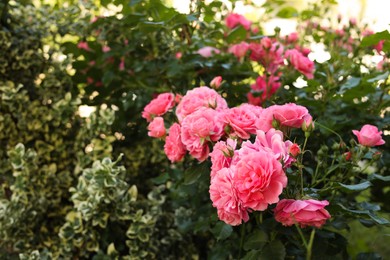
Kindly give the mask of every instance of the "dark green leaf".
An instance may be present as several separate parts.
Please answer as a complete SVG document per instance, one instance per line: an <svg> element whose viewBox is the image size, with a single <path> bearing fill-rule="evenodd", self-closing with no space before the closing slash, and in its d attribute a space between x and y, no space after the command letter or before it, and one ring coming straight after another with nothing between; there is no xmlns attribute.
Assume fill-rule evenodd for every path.
<svg viewBox="0 0 390 260"><path fill-rule="evenodd" d="M268 240L268 236L267 233L262 230L257 230L248 236L244 245L244 249L247 250L255 249L259 250L262 249L265 244Z"/></svg>
<svg viewBox="0 0 390 260"><path fill-rule="evenodd" d="M379 254L375 253L359 253L356 258L356 260L381 260L383 259Z"/></svg>
<svg viewBox="0 0 390 260"><path fill-rule="evenodd" d="M199 179L202 174L209 174L210 169L207 163L208 162L204 162L200 164L196 164L187 169L184 173L185 177L184 178L184 185L190 185L194 183Z"/></svg>
<svg viewBox="0 0 390 260"><path fill-rule="evenodd" d="M233 229L230 225L226 224L223 222L218 222L214 228L213 227L213 231L212 229L214 235L217 239L218 240L223 240L229 237L231 234L233 230Z"/></svg>
<svg viewBox="0 0 390 260"><path fill-rule="evenodd" d="M355 77L350 77L340 88L339 94L343 94L345 91L353 88L359 85L359 84L361 80L361 78Z"/></svg>
<svg viewBox="0 0 390 260"><path fill-rule="evenodd" d="M252 250L248 252L242 259L243 260L258 260L261 255L261 251L259 250Z"/></svg>
<svg viewBox="0 0 390 260"><path fill-rule="evenodd" d="M161 184L166 183L170 178L170 177L169 173L165 172L162 174L161 174L158 176L152 179L152 182L158 185Z"/></svg>
<svg viewBox="0 0 390 260"><path fill-rule="evenodd" d="M367 82L371 83L381 80L386 80L388 78L389 74L389 73L387 70L386 72L374 77L367 80Z"/></svg>
<svg viewBox="0 0 390 260"><path fill-rule="evenodd" d="M265 246L261 252L260 260L270 260L268 259L277 260L284 260L286 255L286 251L284 246L281 241L277 240L274 240Z"/></svg>
<svg viewBox="0 0 390 260"><path fill-rule="evenodd" d="M364 190L368 188L372 185L369 181L366 181L359 184L351 185L347 185L340 183L338 183L342 188L345 191L360 191Z"/></svg>
<svg viewBox="0 0 390 260"><path fill-rule="evenodd" d="M390 181L390 175L388 176L383 176L376 174L372 174L369 176L369 180L379 180L383 181L388 182Z"/></svg>

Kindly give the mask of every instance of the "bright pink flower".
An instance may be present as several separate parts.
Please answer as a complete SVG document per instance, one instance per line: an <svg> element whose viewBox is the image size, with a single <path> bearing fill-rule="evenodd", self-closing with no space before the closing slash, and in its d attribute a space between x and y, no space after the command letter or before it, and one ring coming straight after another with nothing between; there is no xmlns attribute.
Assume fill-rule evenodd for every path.
<svg viewBox="0 0 390 260"><path fill-rule="evenodd" d="M247 141L243 143L241 149L237 152L238 158L241 158L243 155L251 153L254 151L263 151L268 152L269 156L273 156L277 161L282 161L285 168L291 166L289 165L296 160L290 156L289 151L292 145L291 141L284 141L282 132L273 128L265 132L261 130L257 130L256 137L254 143ZM236 163L236 159L233 163L234 164Z"/></svg>
<svg viewBox="0 0 390 260"><path fill-rule="evenodd" d="M286 36L286 39L287 43L291 43L289 44L297 42L299 38L299 36L297 32L294 32L290 33L290 34Z"/></svg>
<svg viewBox="0 0 390 260"><path fill-rule="evenodd" d="M183 144L181 140L181 128L179 124L175 123L169 128L169 132L167 137L166 138L164 147L164 151L168 158L172 163L180 161L184 156L186 152L185 146Z"/></svg>
<svg viewBox="0 0 390 260"><path fill-rule="evenodd" d="M231 131L229 134L233 136L237 136L243 139L249 139L251 134L256 134L256 128L255 124L258 118L254 112L245 106L241 106L237 107L231 108L225 111L225 120L226 124L230 127Z"/></svg>
<svg viewBox="0 0 390 260"><path fill-rule="evenodd" d="M215 77L214 77L210 83L210 86L215 89L218 89L219 88L221 84L223 79L222 78L221 76L217 76Z"/></svg>
<svg viewBox="0 0 390 260"><path fill-rule="evenodd" d="M187 91L186 95L182 99L178 105L176 109L176 114L180 122L188 115L192 113L201 108L212 108L216 110L220 110L227 109L228 107L225 99L221 96L214 90L208 87L203 86L203 87L194 88L194 89Z"/></svg>
<svg viewBox="0 0 390 260"><path fill-rule="evenodd" d="M275 105L273 111L273 115L274 119L278 121L281 125L282 126L284 126L296 128L301 128L305 118L309 115L307 108L303 106L297 105L294 103L286 103L288 104L280 105Z"/></svg>
<svg viewBox="0 0 390 260"><path fill-rule="evenodd" d="M235 44L229 47L228 52L231 53L239 59L240 59L245 56L249 48L249 44L246 42L240 42L242 43Z"/></svg>
<svg viewBox="0 0 390 260"><path fill-rule="evenodd" d="M215 48L210 46L206 46L206 47L201 48L196 52L200 55L206 58L213 56L215 54L219 54L220 52L221 51Z"/></svg>
<svg viewBox="0 0 390 260"><path fill-rule="evenodd" d="M208 156L209 152L208 141L216 142L220 139L224 132L224 127L223 116L221 112L208 108L202 108L190 114L184 118L182 122L181 135L181 139L186 148L192 156L200 161L204 161Z"/></svg>
<svg viewBox="0 0 390 260"><path fill-rule="evenodd" d="M175 55L176 60L177 59L181 59L182 57L182 53L181 52L177 52Z"/></svg>
<svg viewBox="0 0 390 260"><path fill-rule="evenodd" d="M353 134L357 136L358 140L358 142L362 145L370 147L377 146L385 144L385 142L382 138L382 131L378 131L378 127L371 125L367 124L362 127L360 131L356 130L352 130Z"/></svg>
<svg viewBox="0 0 390 260"><path fill-rule="evenodd" d="M261 151L255 151L241 156L235 167L233 179L237 192L238 197L242 202L242 207L263 211L270 205L279 201L279 196L282 192L283 188L287 186L287 178L284 172L283 172L281 163L272 156L268 152L260 150Z"/></svg>
<svg viewBox="0 0 390 260"><path fill-rule="evenodd" d="M211 171L210 176L211 174L211 178L213 178L217 172L223 168L229 168L234 154L234 151L237 145L237 140L234 140L229 138L225 141L220 141L215 144L213 148L213 150L210 154L211 162L212 162Z"/></svg>
<svg viewBox="0 0 390 260"><path fill-rule="evenodd" d="M290 49L285 52L285 56L293 66L293 67L304 75L309 79L312 79L315 67L314 66L314 62L309 59L306 57L299 51L295 49Z"/></svg>
<svg viewBox="0 0 390 260"><path fill-rule="evenodd" d="M248 102L253 105L260 105L265 101L268 99L280 88L281 84L279 81L279 77L278 77L271 75L272 76L262 75L264 76L260 76L256 79L256 83L251 85L251 90L252 91L247 94Z"/></svg>
<svg viewBox="0 0 390 260"><path fill-rule="evenodd" d="M146 119L149 123L151 121L153 117L157 116L161 116L163 115L174 106L175 102L174 101L174 94L170 93L163 93L161 94L160 94L148 104L145 107L143 112L142 113L142 117Z"/></svg>
<svg viewBox="0 0 390 260"><path fill-rule="evenodd" d="M272 123L274 119L274 115L273 114L274 110L277 106L278 105L273 105L263 109L260 115L257 120L256 125L256 129L261 130L265 132L269 131L273 127Z"/></svg>
<svg viewBox="0 0 390 260"><path fill-rule="evenodd" d="M275 73L279 66L283 64L283 46L279 43L274 41L267 37L265 37L260 40L260 43L250 43L249 48L251 52L250 57L251 60L257 61L265 67L266 71L272 74Z"/></svg>
<svg viewBox="0 0 390 260"><path fill-rule="evenodd" d="M327 200L319 201L310 199L308 200L302 200L284 199L279 202L274 210L275 218L278 222L282 223L285 226L291 226L295 224L299 224L303 228L309 226L313 226L319 228L325 224L326 220L331 217L328 211L324 207L330 204Z"/></svg>
<svg viewBox="0 0 390 260"><path fill-rule="evenodd" d="M151 137L160 138L166 135L166 130L164 124L164 119L161 117L156 117L149 123L148 130L149 130L148 135Z"/></svg>
<svg viewBox="0 0 390 260"><path fill-rule="evenodd" d="M252 23L243 16L239 14L233 13L232 13L227 16L225 21L228 28L231 29L235 28L238 25L242 25L246 30L250 30L251 25Z"/></svg>
<svg viewBox="0 0 390 260"><path fill-rule="evenodd" d="M109 46L105 45L102 47L102 52L104 52L105 53L110 51L111 49Z"/></svg>
<svg viewBox="0 0 390 260"><path fill-rule="evenodd" d="M289 152L293 157L297 157L301 152L299 145L295 143L293 143L289 148Z"/></svg>
<svg viewBox="0 0 390 260"><path fill-rule="evenodd" d="M247 210L242 205L238 198L234 183L233 182L233 170L226 168L219 170L211 181L209 192L213 207L217 208L218 215L219 219L232 226L240 225L242 221L247 222L249 218Z"/></svg>
<svg viewBox="0 0 390 260"><path fill-rule="evenodd" d="M77 47L80 49L82 49L86 51L91 51L91 50L87 42L81 41L77 44Z"/></svg>

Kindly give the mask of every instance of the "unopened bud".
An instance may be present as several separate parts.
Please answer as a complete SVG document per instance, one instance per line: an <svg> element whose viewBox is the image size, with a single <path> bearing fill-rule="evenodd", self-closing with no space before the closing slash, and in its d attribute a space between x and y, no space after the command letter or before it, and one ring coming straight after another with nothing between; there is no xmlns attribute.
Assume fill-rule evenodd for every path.
<svg viewBox="0 0 390 260"><path fill-rule="evenodd" d="M344 152L343 156L346 161L349 161L350 160L352 155L350 151L349 151L345 153Z"/></svg>
<svg viewBox="0 0 390 260"><path fill-rule="evenodd" d="M294 143L289 147L289 152L293 157L297 157L301 152L301 150L298 144Z"/></svg>
<svg viewBox="0 0 390 260"><path fill-rule="evenodd" d="M308 116L305 116L302 124L302 130L305 132L312 132L315 128L315 126L311 116L310 115L306 115Z"/></svg>
<svg viewBox="0 0 390 260"><path fill-rule="evenodd" d="M218 76L214 78L213 79L210 83L210 86L215 89L218 89L220 86L222 82L222 77L220 76Z"/></svg>

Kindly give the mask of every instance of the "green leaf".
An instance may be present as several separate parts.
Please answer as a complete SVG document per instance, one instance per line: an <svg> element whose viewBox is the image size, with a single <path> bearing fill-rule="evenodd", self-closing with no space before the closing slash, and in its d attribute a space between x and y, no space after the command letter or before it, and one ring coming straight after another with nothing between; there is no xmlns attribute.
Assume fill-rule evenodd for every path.
<svg viewBox="0 0 390 260"><path fill-rule="evenodd" d="M366 47L371 46L376 44L381 40L390 40L390 33L386 30L381 32L380 32L364 37L361 43L360 47Z"/></svg>
<svg viewBox="0 0 390 260"><path fill-rule="evenodd" d="M243 260L255 260L259 259L259 258L261 255L261 251L259 250L252 250L248 252L242 259Z"/></svg>
<svg viewBox="0 0 390 260"><path fill-rule="evenodd" d="M367 82L371 83L381 80L385 80L389 77L389 73L387 70L386 72L374 77L367 80Z"/></svg>
<svg viewBox="0 0 390 260"><path fill-rule="evenodd" d="M153 183L158 185L161 184L166 183L170 178L170 176L168 172L163 172L165 173L161 174L158 176L152 179L152 181Z"/></svg>
<svg viewBox="0 0 390 260"><path fill-rule="evenodd" d="M386 219L378 216L372 212L369 212L368 215L370 218L378 224L381 225L386 225L390 224L390 222Z"/></svg>
<svg viewBox="0 0 390 260"><path fill-rule="evenodd" d="M233 229L230 225L226 224L223 222L218 222L214 228L213 227L213 231L212 229L214 235L217 239L219 242L219 240L223 240L229 237L231 234L233 230Z"/></svg>
<svg viewBox="0 0 390 260"><path fill-rule="evenodd" d="M372 174L370 175L369 176L369 180L380 180L385 182L389 182L390 180L390 175L388 176L383 176L376 174Z"/></svg>
<svg viewBox="0 0 390 260"><path fill-rule="evenodd" d="M189 185L193 184L199 179L202 174L209 174L210 170L209 166L207 162L204 162L200 164L196 164L187 169L184 173L185 177L184 178L184 185Z"/></svg>
<svg viewBox="0 0 390 260"><path fill-rule="evenodd" d="M268 236L267 233L262 230L256 230L250 235L248 237L243 247L246 250L254 249L258 249L258 250L262 249L268 240Z"/></svg>
<svg viewBox="0 0 390 260"><path fill-rule="evenodd" d="M382 260L383 258L377 253L359 253L356 258L356 260Z"/></svg>
<svg viewBox="0 0 390 260"><path fill-rule="evenodd" d="M265 246L261 252L261 256L257 259L264 260L270 260L268 259L277 260L284 260L286 255L286 251L284 246L281 241L277 240L274 240Z"/></svg>
<svg viewBox="0 0 390 260"><path fill-rule="evenodd" d="M351 192L356 191L360 191L364 190L368 188L373 185L368 181L366 181L359 184L352 185L348 185L340 183L338 183L343 190L348 192L349 191Z"/></svg>
<svg viewBox="0 0 390 260"><path fill-rule="evenodd" d="M298 15L298 10L293 7L289 6L281 9L276 15L277 17L284 18L288 18L297 17Z"/></svg>
<svg viewBox="0 0 390 260"><path fill-rule="evenodd" d="M234 28L229 34L226 39L227 42L230 43L239 42L245 40L247 36L247 31L241 26L237 26L239 27Z"/></svg>
<svg viewBox="0 0 390 260"><path fill-rule="evenodd" d="M359 85L361 81L361 78L355 77L351 77L340 87L339 94L343 94L345 91L353 88Z"/></svg>

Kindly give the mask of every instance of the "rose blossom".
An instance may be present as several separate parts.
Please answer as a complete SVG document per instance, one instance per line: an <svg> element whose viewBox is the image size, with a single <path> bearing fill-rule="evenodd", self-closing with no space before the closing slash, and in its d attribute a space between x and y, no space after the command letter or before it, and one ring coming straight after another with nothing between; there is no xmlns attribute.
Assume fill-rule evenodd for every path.
<svg viewBox="0 0 390 260"><path fill-rule="evenodd" d="M293 66L293 67L304 75L309 79L313 79L313 75L315 67L314 66L314 62L309 59L306 57L299 51L295 49L290 49L285 52L285 56L290 62Z"/></svg>
<svg viewBox="0 0 390 260"><path fill-rule="evenodd" d="M238 44L235 44L229 47L228 52L229 53L231 53L239 59L245 56L249 48L249 44L245 42L242 42Z"/></svg>
<svg viewBox="0 0 390 260"><path fill-rule="evenodd" d="M223 168L227 167L228 168L229 167L232 160L233 154L234 156L234 151L237 145L237 140L234 140L229 138L225 141L220 141L215 144L213 148L213 150L210 154L211 162L212 163L210 176L213 178L217 172Z"/></svg>
<svg viewBox="0 0 390 260"><path fill-rule="evenodd" d="M241 25L247 30L249 30L252 23L243 16L239 14L233 13L232 13L227 16L225 21L228 28L231 29L235 28L236 26L240 24Z"/></svg>
<svg viewBox="0 0 390 260"><path fill-rule="evenodd" d="M233 173L232 169L224 168L216 173L215 177L211 179L210 189L209 187L210 198L212 202L213 207L217 208L218 215L219 219L230 225L236 226L240 224L249 220L248 212L242 205L240 201L237 196L237 192L234 185L233 180Z"/></svg>
<svg viewBox="0 0 390 260"><path fill-rule="evenodd" d="M209 148L207 142L210 141L217 142L224 133L224 125L222 116L221 112L208 108L202 108L185 117L182 122L181 139L186 148L192 156L200 161L204 161L208 156L209 152Z"/></svg>
<svg viewBox="0 0 390 260"><path fill-rule="evenodd" d="M155 117L150 123L148 127L149 132L148 133L149 136L159 138L165 136L166 132L166 130L164 124L164 119L161 117Z"/></svg>
<svg viewBox="0 0 390 260"><path fill-rule="evenodd" d="M215 77L214 77L210 83L210 86L216 89L218 89L219 88L221 84L223 79L222 78L221 76L217 76Z"/></svg>
<svg viewBox="0 0 390 260"><path fill-rule="evenodd" d="M272 156L268 152L259 150L261 151L255 151L241 156L234 168L233 180L236 188L238 197L242 202L242 207L263 211L270 205L279 201L279 196L284 188L287 184L287 178L284 172L283 172L281 163Z"/></svg>
<svg viewBox="0 0 390 260"><path fill-rule="evenodd" d="M260 62L264 66L266 71L272 74L276 72L280 65L284 64L282 53L283 55L283 46L279 43L267 37L265 37L260 40L260 43L250 43L249 48L251 52L250 57L251 60Z"/></svg>
<svg viewBox="0 0 390 260"><path fill-rule="evenodd" d="M376 146L385 144L385 142L382 138L382 131L378 131L378 127L371 125L367 124L362 127L360 131L356 130L352 130L353 134L357 136L359 144L366 146L373 147L371 146Z"/></svg>
<svg viewBox="0 0 390 260"><path fill-rule="evenodd" d="M256 83L251 85L251 90L252 91L247 94L248 102L251 104L256 105L260 105L269 98L280 88L281 84L278 80L280 78L272 75L268 76L266 75L262 75L264 76L260 76L256 79ZM255 96L254 93L258 93L258 96Z"/></svg>
<svg viewBox="0 0 390 260"><path fill-rule="evenodd" d="M201 108L212 108L218 110L222 110L228 108L227 104L225 99L221 96L214 90L208 87L204 86L202 87L194 88L194 89L187 91L186 95L182 98L176 109L176 113L177 117L180 122L188 115L192 113Z"/></svg>
<svg viewBox="0 0 390 260"><path fill-rule="evenodd" d="M249 141L243 142L242 147L237 154L239 158L246 154L252 153L254 151L264 151L275 158L275 159L279 161L283 161L285 168L291 166L289 165L296 160L290 156L289 152L292 145L293 145L291 141L283 141L283 132L271 128L269 131L265 132L261 130L257 130L256 137L254 144ZM237 159L232 163L235 164Z"/></svg>
<svg viewBox="0 0 390 260"><path fill-rule="evenodd" d="M213 56L215 54L219 54L220 52L221 51L215 48L210 46L206 46L206 47L201 48L196 52L200 55L206 58Z"/></svg>
<svg viewBox="0 0 390 260"><path fill-rule="evenodd" d="M235 107L225 111L225 122L231 129L231 135L239 137L243 139L249 139L251 134L256 133L256 129L255 125L257 118L256 114L250 110L245 107L238 106L240 107Z"/></svg>
<svg viewBox="0 0 390 260"><path fill-rule="evenodd" d="M293 157L297 157L301 152L299 145L295 143L293 143L289 148L289 152Z"/></svg>
<svg viewBox="0 0 390 260"><path fill-rule="evenodd" d="M165 140L164 151L168 158L172 163L180 161L184 156L186 152L185 146L183 144L181 140L181 128L179 124L178 123L174 123L169 129L169 133Z"/></svg>
<svg viewBox="0 0 390 260"><path fill-rule="evenodd" d="M171 93L164 93L160 94L148 104L145 107L143 112L142 113L142 117L146 119L149 123L152 119L153 118L151 117L164 115L167 111L173 107L175 103L174 100L174 95Z"/></svg>
<svg viewBox="0 0 390 260"><path fill-rule="evenodd" d="M275 209L274 208L275 219L279 222L286 226L290 226L295 224L299 224L303 229L303 227L312 226L319 228L325 224L326 220L331 217L328 211L324 207L330 204L327 200L319 201L310 199L308 200L302 200L284 199L279 201Z"/></svg>
<svg viewBox="0 0 390 260"><path fill-rule="evenodd" d="M275 105L273 111L273 117L283 126L291 127L296 128L301 128L305 118L309 115L307 108L303 106L297 105L294 103L286 103L288 104L280 105Z"/></svg>

